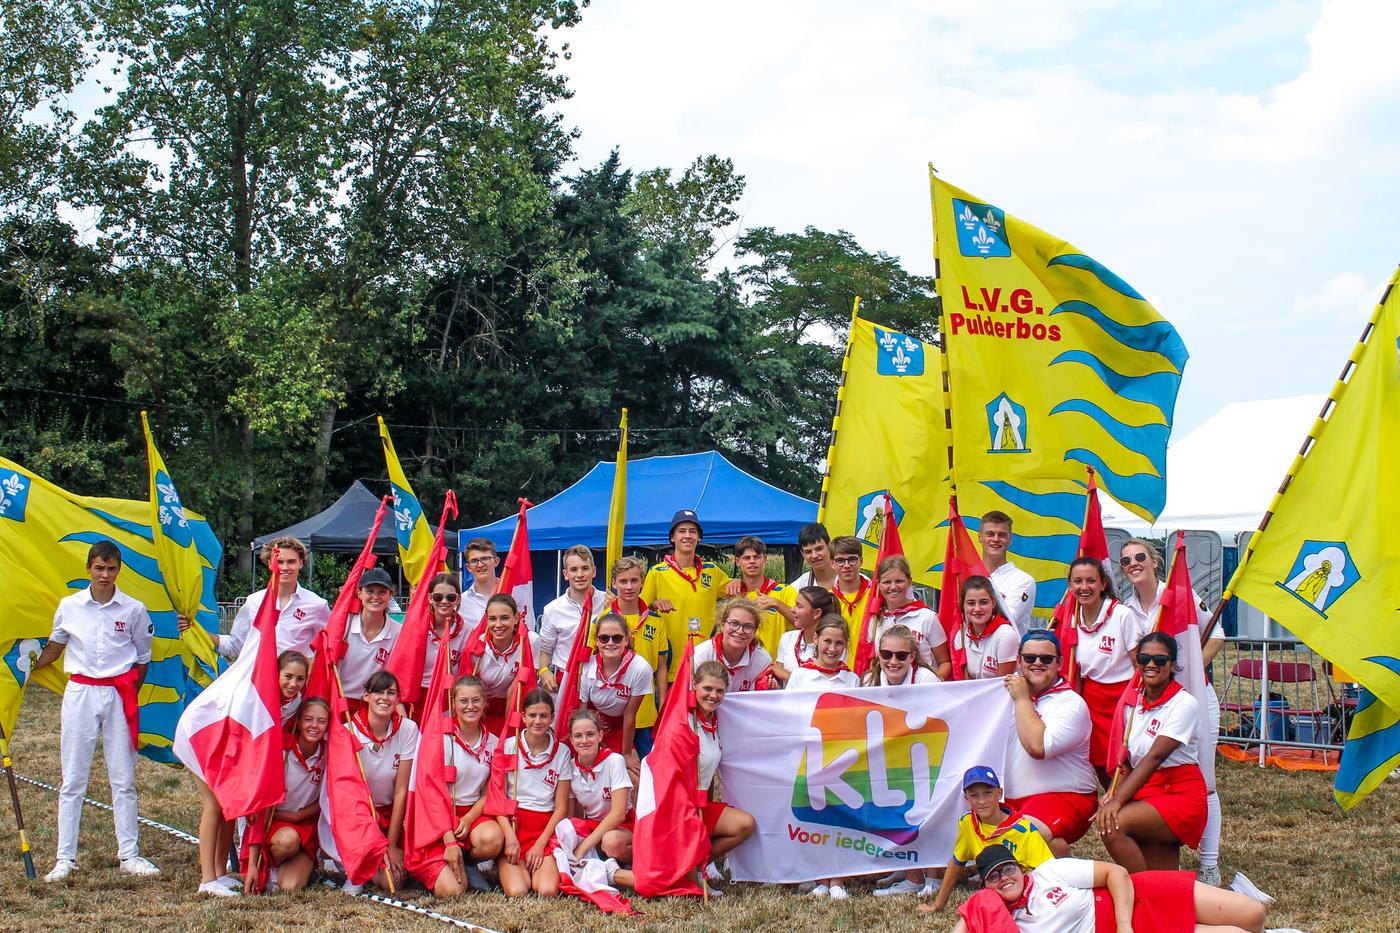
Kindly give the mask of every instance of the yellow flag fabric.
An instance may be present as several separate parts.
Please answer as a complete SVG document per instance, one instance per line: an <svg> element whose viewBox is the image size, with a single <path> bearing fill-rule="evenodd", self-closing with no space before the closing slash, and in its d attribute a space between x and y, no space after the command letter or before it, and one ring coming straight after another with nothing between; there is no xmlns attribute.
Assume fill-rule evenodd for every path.
<svg viewBox="0 0 1400 933"><path fill-rule="evenodd" d="M865 542L866 570L872 570L881 535L881 497L889 491L904 548L918 582L936 587L940 581L946 542L949 491L944 403L936 347L856 317L852 323L820 506L820 518L833 536L851 534ZM1064 592L1068 563L1075 557L1086 499L1083 484L1069 481L1036 481L1012 483L994 476L961 485L958 498L969 531L978 532L980 515L992 510L1004 511L1013 519L1014 535L1009 559L1037 580L1036 613L1047 617Z"/></svg>
<svg viewBox="0 0 1400 933"><path fill-rule="evenodd" d="M176 722L186 706L219 672L194 658L188 667L178 634L176 612L165 586L154 545L150 501L76 496L7 459L0 457L0 580L5 580L7 609L0 617L0 720L8 731L13 729L33 661L51 634L54 611L60 598L89 585L85 567L88 548L98 540L110 540L121 549L123 566L116 582L120 590L146 605L154 626L152 658L140 696L140 737L142 754L157 761L175 763L170 750ZM201 515L185 512L193 544L201 560L202 588L196 623L207 633L220 630L214 587L215 573L223 555L221 546ZM33 676L34 683L61 692L66 682L58 661Z"/></svg>
<svg viewBox="0 0 1400 933"><path fill-rule="evenodd" d="M961 497L965 481L992 478L1015 481L1083 478L1085 464L1096 468L1103 488L1123 505L1150 522L1160 513L1166 498L1166 449L1187 351L1175 329L1131 286L1076 248L931 174L938 292L943 301L942 322L953 404L954 476Z"/></svg>
<svg viewBox="0 0 1400 933"><path fill-rule="evenodd" d="M1351 373L1332 390L1330 411L1313 425L1309 450L1295 461L1284 493L1276 498L1264 530L1253 537L1229 590L1282 624L1321 655L1347 671L1379 699L1366 717L1357 716L1353 736L1377 734L1369 760L1388 773L1396 751L1400 751L1400 730L1382 724L1387 715L1380 705L1400 711L1400 552L1394 541L1400 522L1400 300L1400 273L1397 269L1373 315L1365 337L1351 353ZM1367 783L1364 775L1349 781L1356 789ZM1379 751L1387 734L1390 754Z"/></svg>
<svg viewBox="0 0 1400 933"><path fill-rule="evenodd" d="M1343 810L1350 810L1385 781L1400 764L1400 712L1378 700L1375 694L1363 688L1361 698L1352 720L1345 748L1334 781L1334 797Z"/></svg>
<svg viewBox="0 0 1400 933"><path fill-rule="evenodd" d="M145 411L140 415L147 448L150 508L150 526L153 532L153 544L164 586L175 610L191 619L197 618L204 592L204 563L196 546L192 525L173 480L155 444ZM187 669L194 671L218 670L218 655L208 632L198 625L192 625L179 637Z"/></svg>
<svg viewBox="0 0 1400 933"><path fill-rule="evenodd" d="M604 574L607 584L611 585L610 575L616 562L622 555L625 525L626 509L628 440L628 410L624 408L621 415L620 426L620 437L610 509L606 545L606 568Z"/></svg>
<svg viewBox="0 0 1400 933"><path fill-rule="evenodd" d="M378 423L394 505L395 529L400 560L407 578L415 581L421 579L432 552L434 535L416 495L403 470L384 419L380 416Z"/></svg>

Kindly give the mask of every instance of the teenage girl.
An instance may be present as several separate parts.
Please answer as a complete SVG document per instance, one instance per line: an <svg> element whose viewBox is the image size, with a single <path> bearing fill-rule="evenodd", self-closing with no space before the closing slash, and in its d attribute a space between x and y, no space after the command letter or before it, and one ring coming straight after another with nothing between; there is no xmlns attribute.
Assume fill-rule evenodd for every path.
<svg viewBox="0 0 1400 933"><path fill-rule="evenodd" d="M507 897L521 897L533 892L544 898L556 897L559 891L559 874L555 860L547 855L558 822L565 817L570 799L569 773L571 754L569 747L557 740L552 730L554 711L553 695L542 689L534 689L523 699L523 748L516 767L507 774L508 794L518 804L515 820L504 816L496 817L504 838L502 856L498 861L500 882ZM511 736L502 748L503 755L514 755L517 750L517 737Z"/></svg>
<svg viewBox="0 0 1400 933"><path fill-rule="evenodd" d="M490 596L486 606L486 642L485 649L474 672L485 688L486 705L482 721L483 727L493 735L499 735L506 721L508 695L524 656L524 648L518 621L518 606L511 595L503 593ZM533 648L534 634L526 633L525 637L529 637Z"/></svg>
<svg viewBox="0 0 1400 933"><path fill-rule="evenodd" d="M722 604L715 633L711 639L696 646L692 659L697 666L707 661L715 661L723 665L728 674L728 688L737 691L747 691L755 689L759 679L771 666L771 658L757 642L756 633L762 621L762 612L753 601L738 597Z"/></svg>
<svg viewBox="0 0 1400 933"><path fill-rule="evenodd" d="M923 661L934 669L940 680L949 680L952 672L950 653L945 634L936 612L924 603L913 598L911 569L907 559L901 555L892 555L881 561L877 568L877 581L883 601L883 607L876 631L876 638L887 627L897 623L906 626L915 636L919 653Z"/></svg>
<svg viewBox="0 0 1400 933"><path fill-rule="evenodd" d="M406 877L403 846L403 827L412 760L417 755L420 733L416 723L398 713L400 693L397 677L386 671L378 671L365 683L364 696L365 706L353 715L347 727L362 747L358 754L360 766L365 774L380 829L386 836L388 865L396 888ZM373 877L374 884L384 890L390 888L383 867ZM357 894L354 884L347 888Z"/></svg>
<svg viewBox="0 0 1400 933"><path fill-rule="evenodd" d="M815 627L814 633L816 656L800 662L787 684L788 689L829 689L835 687L859 686L859 677L851 671L846 662L849 633L844 619L835 612L822 617Z"/></svg>
<svg viewBox="0 0 1400 933"><path fill-rule="evenodd" d="M924 662L917 652L917 639L913 632L900 623L884 628L879 637L876 656L863 681L866 685L887 685L894 686L940 682L939 676Z"/></svg>
<svg viewBox="0 0 1400 933"><path fill-rule="evenodd" d="M1006 676L1015 671L1019 649L1019 638L1017 630L999 611L992 581L982 575L971 575L962 583L961 598L962 620L954 642L954 655L961 660L959 678L982 679Z"/></svg>
<svg viewBox="0 0 1400 933"><path fill-rule="evenodd" d="M569 783L575 816L571 820L580 840L570 855L576 864L596 849L602 858L629 865L632 855L632 823L629 817L631 791L634 785L622 757L606 746L600 717L593 709L577 709L568 725L574 756L569 774ZM613 869L610 865L610 882L621 887L634 887L632 873L625 869Z"/></svg>
<svg viewBox="0 0 1400 933"><path fill-rule="evenodd" d="M636 719L642 703L650 701L655 675L650 665L632 649L632 632L622 616L609 611L594 623L593 640L596 646L593 656L583 663L579 677L580 695L585 706L598 713L606 747L622 756L628 768L635 774L641 763L635 747Z"/></svg>
<svg viewBox="0 0 1400 933"><path fill-rule="evenodd" d="M699 738L698 770L700 790L709 794L723 757L718 735L717 712L727 692L730 679L725 665L713 660L695 664L692 680L696 695L697 710L691 717L691 726ZM703 820L710 838L711 867L706 872L713 878L716 874L713 862L751 836L757 827L754 818L748 813L721 801L711 799L704 805ZM718 896L718 892L711 889L711 896Z"/></svg>
<svg viewBox="0 0 1400 933"><path fill-rule="evenodd" d="M302 890L308 883L319 847L317 830L320 812L320 793L324 768L325 739L331 718L330 706L322 697L311 697L301 704L297 714L295 739L284 755L285 798L273 810L266 834L267 844L250 845L248 850L261 849L260 859L271 859L268 868L275 869L277 889L286 892ZM245 871L244 894L255 894L260 880L256 874Z"/></svg>
<svg viewBox="0 0 1400 933"><path fill-rule="evenodd" d="M798 591L793 611L795 629L780 636L777 652L772 669L773 677L785 685L801 663L816 657L815 629L818 621L827 614L837 612L835 598L829 590L818 586L805 586Z"/></svg>

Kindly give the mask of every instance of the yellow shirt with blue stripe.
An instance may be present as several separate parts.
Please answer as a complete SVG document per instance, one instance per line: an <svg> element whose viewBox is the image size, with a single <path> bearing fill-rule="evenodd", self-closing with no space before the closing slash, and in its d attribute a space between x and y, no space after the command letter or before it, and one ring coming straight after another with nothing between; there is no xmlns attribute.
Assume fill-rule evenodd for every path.
<svg viewBox="0 0 1400 933"><path fill-rule="evenodd" d="M1047 843L1027 818L1018 819L999 832L996 824L980 823L980 835L974 825L975 815L969 811L960 817L954 851L954 858L965 864L974 862L978 854L989 845L1000 843L1007 847L1024 870L1031 871L1054 856Z"/></svg>

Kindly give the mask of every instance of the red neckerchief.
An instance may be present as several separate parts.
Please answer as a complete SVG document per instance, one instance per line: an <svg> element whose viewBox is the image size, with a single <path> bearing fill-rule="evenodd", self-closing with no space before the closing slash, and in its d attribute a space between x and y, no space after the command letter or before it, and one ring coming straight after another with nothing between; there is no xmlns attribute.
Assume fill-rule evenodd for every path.
<svg viewBox="0 0 1400 933"><path fill-rule="evenodd" d="M857 605L862 601L871 585L870 580L862 576L860 588L854 597L848 600L840 590L839 585L839 578L836 585L830 590L840 604L844 606L847 614L853 614Z"/></svg>
<svg viewBox="0 0 1400 933"><path fill-rule="evenodd" d="M845 662L842 662L839 667L833 669L821 667L813 658L799 661L799 668L818 671L826 675L833 675L838 674L843 671L849 671L850 669Z"/></svg>
<svg viewBox="0 0 1400 933"><path fill-rule="evenodd" d="M494 643L489 634L485 640L486 645L497 658L502 661L506 661L512 657L520 645L520 634L518 624L513 639L505 652L498 651L494 646Z"/></svg>
<svg viewBox="0 0 1400 933"><path fill-rule="evenodd" d="M546 749L547 754L539 764L534 764L531 759L532 754L523 734L517 740L518 748L523 749L523 753L519 756L523 759L527 770L534 770L546 767L552 760L558 748L558 743L551 730L550 735L550 746Z"/></svg>
<svg viewBox="0 0 1400 933"><path fill-rule="evenodd" d="M292 742L291 748L296 760L307 774L320 773L324 767L324 755L319 763L313 766L309 762L308 757L303 755L300 750L300 743L299 740ZM322 750L322 746L319 742L316 751Z"/></svg>
<svg viewBox="0 0 1400 933"><path fill-rule="evenodd" d="M724 666L731 677L741 668L752 659L754 652L754 647L751 642L746 653L737 663L730 665L723 651L722 642L722 634L718 633L711 640L715 655L715 660Z"/></svg>
<svg viewBox="0 0 1400 933"><path fill-rule="evenodd" d="M775 580L765 577L757 592L761 595L766 595L779 585ZM741 582L742 592L744 596L751 592L746 583Z"/></svg>
<svg viewBox="0 0 1400 933"><path fill-rule="evenodd" d="M587 768L581 765L576 755L573 762L576 770L590 781L596 780L598 770L611 753L612 750L603 745L600 750L592 768Z"/></svg>
<svg viewBox="0 0 1400 933"><path fill-rule="evenodd" d="M1073 619L1075 627L1086 634L1093 634L1103 627L1112 616L1113 609L1117 602L1116 598L1109 598L1101 611L1101 618L1091 628L1083 623L1082 607L1076 606L1076 612Z"/></svg>
<svg viewBox="0 0 1400 933"><path fill-rule="evenodd" d="M604 673L603 658L600 652L595 651L596 661L595 677L596 681L595 686L616 688L622 686L622 679L632 660L636 657L635 652L627 648L624 653L620 664L613 680L609 680Z"/></svg>
<svg viewBox="0 0 1400 933"><path fill-rule="evenodd" d="M485 729L478 726L480 734L475 750L468 744L460 733L460 724L454 724L451 734L456 745L462 749L480 764L482 760L482 754L486 749L488 733Z"/></svg>
<svg viewBox="0 0 1400 933"><path fill-rule="evenodd" d="M981 822L974 812L969 811L975 835L983 842L988 844L1011 828L1019 818L1019 814L1013 812L1004 805L999 808L1007 817L989 834L984 834L981 829Z"/></svg>
<svg viewBox="0 0 1400 933"><path fill-rule="evenodd" d="M1062 676L1059 680L1042 693L1036 696L1032 697L1033 704L1037 706L1040 700L1051 695L1063 692L1072 692L1072 688Z"/></svg>
<svg viewBox="0 0 1400 933"><path fill-rule="evenodd" d="M698 592L698 584L703 571L703 563L697 554L694 559L695 563L694 568L695 576L691 577L678 564L673 554L669 554L664 557L664 562L674 571L690 584L693 591Z"/></svg>
<svg viewBox="0 0 1400 933"><path fill-rule="evenodd" d="M352 716L352 721L362 734L369 738L374 745L382 746L392 739L401 726L402 718L398 713L390 713L390 729L388 734L382 739L376 737L368 721L368 707L363 707Z"/></svg>
<svg viewBox="0 0 1400 933"><path fill-rule="evenodd" d="M927 610L931 608L920 600L913 600L896 609L891 609L887 607L883 610L882 615L887 616L902 616L918 610Z"/></svg>
<svg viewBox="0 0 1400 933"><path fill-rule="evenodd" d="M446 638L449 642L457 637L462 631L464 624L464 618L459 614L454 614L454 618L453 623L448 626ZM435 624L429 627L429 637L434 643L438 643L443 640L441 636L437 635Z"/></svg>
<svg viewBox="0 0 1400 933"><path fill-rule="evenodd" d="M980 642L988 637L999 628L1005 625L1009 624L1007 619L999 613L996 613L980 636L972 633L970 625L965 622L963 629L965 639L975 642Z"/></svg>
<svg viewBox="0 0 1400 933"><path fill-rule="evenodd" d="M711 715L708 720L705 716L697 710L695 714L696 721L705 732L711 735L716 735L718 730L717 715Z"/></svg>
<svg viewBox="0 0 1400 933"><path fill-rule="evenodd" d="M1144 692L1140 690L1137 705L1144 714L1162 707L1182 690L1182 685L1173 678L1167 686L1160 697L1155 701L1148 701Z"/></svg>
<svg viewBox="0 0 1400 933"><path fill-rule="evenodd" d="M802 630L796 630L797 638L795 639L793 647L794 657L800 664L804 660L803 656L803 652L807 645L804 639ZM810 647L815 648L815 642L813 642Z"/></svg>
<svg viewBox="0 0 1400 933"><path fill-rule="evenodd" d="M646 617L648 610L648 604L638 596L637 600L639 620ZM628 614L621 609L618 601L615 599L610 602L610 607L613 612L625 618Z"/></svg>
<svg viewBox="0 0 1400 933"><path fill-rule="evenodd" d="M1023 870L1025 881L1022 895L1015 903L1008 905L1008 909L1013 915L1016 910L1026 908L1032 891L1032 879L1031 875Z"/></svg>

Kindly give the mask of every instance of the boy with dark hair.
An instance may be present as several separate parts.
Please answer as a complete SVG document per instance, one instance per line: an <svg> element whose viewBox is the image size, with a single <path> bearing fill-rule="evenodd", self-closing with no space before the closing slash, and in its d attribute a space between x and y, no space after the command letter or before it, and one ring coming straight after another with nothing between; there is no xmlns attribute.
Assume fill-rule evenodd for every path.
<svg viewBox="0 0 1400 933"><path fill-rule="evenodd" d="M809 568L788 585L795 591L807 586L819 586L826 589L835 588L837 573L835 567L831 562L831 537L822 523L808 523L799 530L798 545L803 557Z"/></svg>
<svg viewBox="0 0 1400 933"><path fill-rule="evenodd" d="M713 562L700 560L697 550L703 534L698 515L691 509L681 509L674 514L669 535L674 552L650 568L644 580L641 597L653 610L663 616L670 648L669 682L675 682L687 642L702 642L715 626L718 602L730 581L729 576Z"/></svg>
<svg viewBox="0 0 1400 933"><path fill-rule="evenodd" d="M780 637L792 627L794 618L792 612L798 590L767 577L766 564L768 553L766 543L755 535L741 537L736 543L734 552L736 568L740 574L740 596L755 601L763 612L763 620L756 636L771 657L775 657Z"/></svg>
<svg viewBox="0 0 1400 933"><path fill-rule="evenodd" d="M500 563L496 545L489 538L477 537L468 542L463 553L466 568L472 576L472 584L465 588L461 596L461 612L469 630L475 628L485 616L487 602L497 589L497 569Z"/></svg>

